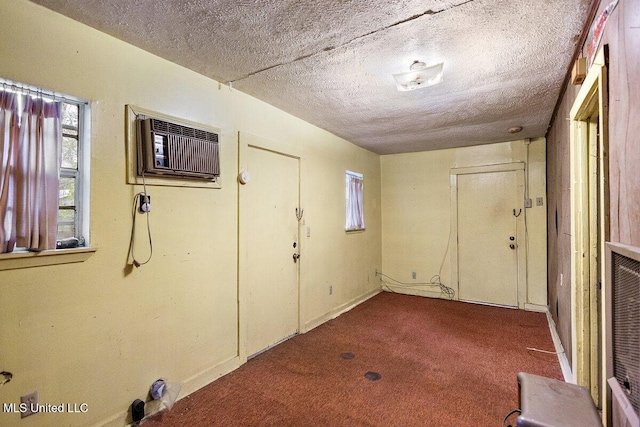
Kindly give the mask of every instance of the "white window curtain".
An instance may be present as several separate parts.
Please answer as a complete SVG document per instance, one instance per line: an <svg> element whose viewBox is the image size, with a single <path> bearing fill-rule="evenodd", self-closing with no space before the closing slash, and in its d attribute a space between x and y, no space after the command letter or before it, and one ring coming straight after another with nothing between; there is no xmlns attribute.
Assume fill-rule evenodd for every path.
<svg viewBox="0 0 640 427"><path fill-rule="evenodd" d="M346 206L346 231L365 229L363 198L363 179L362 175L347 171L346 176L347 193Z"/></svg>
<svg viewBox="0 0 640 427"><path fill-rule="evenodd" d="M16 246L38 251L55 248L57 233L57 221L59 189L59 161L62 137L62 130L60 118L62 106L60 102L45 101L42 98L3 90L0 117L0 126L2 133L0 140L0 163L2 170L0 181L0 253L12 252Z"/></svg>
<svg viewBox="0 0 640 427"><path fill-rule="evenodd" d="M12 176L12 166L15 162L16 148L16 144L11 142L19 140L19 126L17 112L16 95L12 92L0 91L0 166L2 172L0 176L0 253L12 252L16 240L15 233L15 216L13 212L13 204L15 200L15 194Z"/></svg>

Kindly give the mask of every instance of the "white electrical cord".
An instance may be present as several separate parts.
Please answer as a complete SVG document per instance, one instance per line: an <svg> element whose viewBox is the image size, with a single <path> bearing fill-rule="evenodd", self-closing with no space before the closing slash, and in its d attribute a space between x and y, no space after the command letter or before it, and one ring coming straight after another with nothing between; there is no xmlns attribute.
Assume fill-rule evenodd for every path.
<svg viewBox="0 0 640 427"><path fill-rule="evenodd" d="M386 275L381 272L376 271L376 276L380 276L380 280L384 288L391 292L396 292L391 289L393 287L408 289L417 289L419 290L426 286L438 286L443 294L447 296L449 299L453 299L455 295L455 290L441 283L441 275L444 264L445 263L450 246L451 236L451 228L449 228L449 235L447 241L447 245L439 269L438 274L432 276L429 282L407 283L401 282ZM385 278L389 279L392 283L386 283Z"/></svg>
<svg viewBox="0 0 640 427"><path fill-rule="evenodd" d="M150 251L148 258L143 262L141 262L136 259L134 250L135 244L136 217L139 206L138 203L142 196L146 197L147 195L145 178L143 171L142 178L144 191L134 194L132 216L132 226L129 250L132 261L132 263L135 267L139 267L148 263L152 257L153 253L152 237L149 218L150 208L145 211L146 217L147 232Z"/></svg>
<svg viewBox="0 0 640 427"><path fill-rule="evenodd" d="M423 287L436 286L440 288L440 291L450 299L453 299L455 295L455 291L451 288L441 283L439 275L433 275L429 282L425 282L411 283L401 282L386 275L381 272L376 271L376 275L380 276L380 280L383 286L389 291L394 292L391 288L420 289ZM388 279L391 283L389 283L384 279Z"/></svg>
<svg viewBox="0 0 640 427"><path fill-rule="evenodd" d="M563 353L564 353L564 351L560 352L556 352L544 350L539 350L541 349L527 347L526 349L530 351L541 352L541 353L557 355Z"/></svg>

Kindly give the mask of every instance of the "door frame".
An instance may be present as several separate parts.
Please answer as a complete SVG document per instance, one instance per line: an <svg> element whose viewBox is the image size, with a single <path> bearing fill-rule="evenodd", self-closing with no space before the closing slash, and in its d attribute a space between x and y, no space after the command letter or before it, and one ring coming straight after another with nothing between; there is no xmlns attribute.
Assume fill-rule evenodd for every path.
<svg viewBox="0 0 640 427"><path fill-rule="evenodd" d="M604 363L602 349L606 348L604 341L604 322L605 292L601 291L599 305L596 296L598 292L591 292L598 282L605 284L605 242L610 240L609 219L609 188L608 135L607 50L606 44L598 53L574 102L570 114L571 238L571 262L572 370L576 383L588 388L596 404L606 405L602 388L606 384L604 380ZM590 152L598 152L597 162L589 156ZM601 231L601 241L597 242L598 227ZM599 265L599 276L595 278L594 273ZM597 120L591 119L595 114L599 115ZM597 219L590 218L595 211Z"/></svg>
<svg viewBox="0 0 640 427"><path fill-rule="evenodd" d="M450 190L451 194L450 198L451 208L451 244L452 248L451 255L451 280L456 295L454 299L459 300L458 249L458 175L515 171L517 176L517 183L518 193L522 195L519 202L522 214L516 218L517 231L516 234L517 242L523 242L523 244L518 246L517 256L518 272L517 295L518 303L518 308L524 309L527 302L527 251L528 245L526 233L526 227L524 202L525 176L524 177L525 165L523 162L515 162L501 164L458 168L450 169Z"/></svg>
<svg viewBox="0 0 640 427"><path fill-rule="evenodd" d="M248 286L245 272L248 262L246 249L250 244L250 236L246 233L244 225L248 221L251 214L248 210L243 208L248 202L246 192L242 191L242 185L238 177L237 181L238 201L238 238L237 257L238 263L237 267L238 299L238 355L241 364L245 363L250 355L247 354L247 330L249 324L248 313ZM253 148L267 151L292 158L298 160L298 202L300 206L301 170L302 160L301 151L296 147L291 145L248 133L238 131L238 176L247 169L249 149ZM301 306L300 271L301 263L299 259L297 266L296 284L298 293L297 304L297 332L302 331ZM298 253L302 253L302 243L300 238L300 222L298 222Z"/></svg>

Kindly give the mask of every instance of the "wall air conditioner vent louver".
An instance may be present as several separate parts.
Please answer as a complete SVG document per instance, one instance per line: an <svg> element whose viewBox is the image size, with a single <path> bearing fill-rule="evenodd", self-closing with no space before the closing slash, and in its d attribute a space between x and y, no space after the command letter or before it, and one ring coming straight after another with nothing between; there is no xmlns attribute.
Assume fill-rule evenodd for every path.
<svg viewBox="0 0 640 427"><path fill-rule="evenodd" d="M640 287L640 262L616 253L613 253L613 276L614 280L613 297L613 340L614 354L613 359L614 375L621 387L626 393L629 401L638 416L640 412Z"/></svg>
<svg viewBox="0 0 640 427"><path fill-rule="evenodd" d="M154 118L137 119L138 133L138 175L150 175L203 180L215 180L220 176L219 153L219 135L213 132Z"/></svg>
<svg viewBox="0 0 640 427"><path fill-rule="evenodd" d="M605 261L606 270L604 291L605 311L606 374L605 378L610 392L607 397L611 399L607 404L609 425L613 427L640 426L640 247L632 246L616 242L607 242Z"/></svg>

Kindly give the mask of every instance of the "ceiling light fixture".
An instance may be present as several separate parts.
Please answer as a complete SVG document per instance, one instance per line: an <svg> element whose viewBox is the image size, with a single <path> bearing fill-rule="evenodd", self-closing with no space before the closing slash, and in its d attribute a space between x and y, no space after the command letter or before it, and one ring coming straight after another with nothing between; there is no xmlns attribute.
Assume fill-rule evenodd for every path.
<svg viewBox="0 0 640 427"><path fill-rule="evenodd" d="M523 127L521 126L515 126L508 129L509 134L510 133L513 134L521 132L523 129Z"/></svg>
<svg viewBox="0 0 640 427"><path fill-rule="evenodd" d="M395 79L398 91L409 91L434 85L443 81L443 62L432 66L428 66L423 62L416 60L411 65L409 71L393 74L394 79Z"/></svg>

